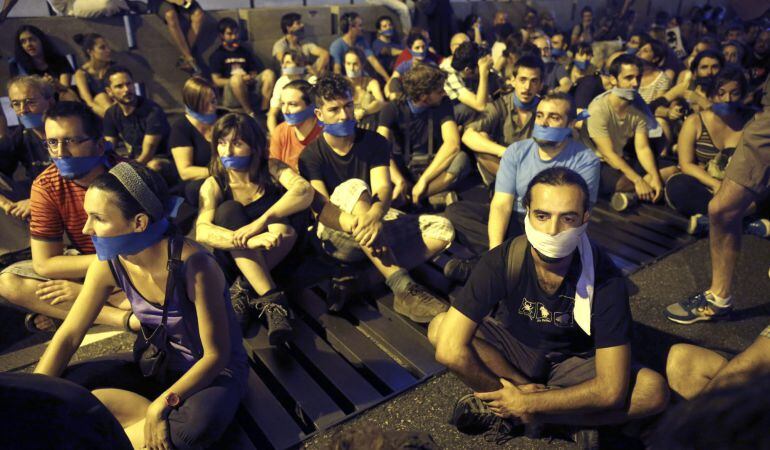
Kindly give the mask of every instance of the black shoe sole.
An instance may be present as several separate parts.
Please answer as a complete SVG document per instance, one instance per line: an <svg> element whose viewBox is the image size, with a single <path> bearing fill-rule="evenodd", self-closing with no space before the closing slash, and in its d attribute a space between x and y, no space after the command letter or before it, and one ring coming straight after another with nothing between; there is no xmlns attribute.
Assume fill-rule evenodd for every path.
<svg viewBox="0 0 770 450"><path fill-rule="evenodd" d="M290 328L288 329L276 330L268 332L268 341L271 346L279 346L287 342L290 338L292 333L292 329Z"/></svg>

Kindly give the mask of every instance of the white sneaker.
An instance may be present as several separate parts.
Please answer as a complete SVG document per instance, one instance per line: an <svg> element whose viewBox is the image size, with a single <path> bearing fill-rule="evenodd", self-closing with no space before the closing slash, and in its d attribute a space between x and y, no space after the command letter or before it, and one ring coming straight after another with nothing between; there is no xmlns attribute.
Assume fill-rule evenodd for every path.
<svg viewBox="0 0 770 450"><path fill-rule="evenodd" d="M612 195L610 202L610 206L615 210L619 212L627 209L631 206L637 203L638 199L635 193L621 193L619 192Z"/></svg>

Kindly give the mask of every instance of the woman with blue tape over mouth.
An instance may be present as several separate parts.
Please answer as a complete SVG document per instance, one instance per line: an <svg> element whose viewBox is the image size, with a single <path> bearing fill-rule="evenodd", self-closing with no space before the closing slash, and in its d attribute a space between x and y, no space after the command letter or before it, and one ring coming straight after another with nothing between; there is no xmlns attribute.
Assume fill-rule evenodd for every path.
<svg viewBox="0 0 770 450"><path fill-rule="evenodd" d="M161 177L146 167L135 163L121 162L93 181L85 195L84 208L89 216L82 231L93 239L98 258L90 264L83 287L67 317L38 363L34 373L65 378L89 389L118 419L135 448L205 448L218 440L232 419L244 393L249 370L241 336L230 303L224 277L214 258L199 245L176 234L169 222L173 209L167 186ZM141 325L134 353L123 353L66 367L92 323L115 288L122 289L131 305L133 317ZM148 343L164 353L153 367L146 366Z"/></svg>
<svg viewBox="0 0 770 450"><path fill-rule="evenodd" d="M299 232L307 229L307 210L313 198L313 191L309 184L287 165L276 159L269 159L266 138L256 123L246 115L230 113L219 119L212 132L212 155L209 168L211 174L200 189L200 209L196 225L196 237L198 241L214 248L230 284L235 281L232 289L233 303L239 323L244 331L258 314L267 321L269 343L279 345L288 340L292 332L290 320L293 315L286 296L272 278L270 271L288 255L297 241Z"/></svg>
<svg viewBox="0 0 770 450"><path fill-rule="evenodd" d="M364 69L364 59L361 52L355 48L351 48L344 54L344 69L346 77L353 84L354 117L357 122L359 128L374 130L377 126L377 115L386 104L380 84L378 80L368 75Z"/></svg>
<svg viewBox="0 0 770 450"><path fill-rule="evenodd" d="M281 95L285 87L292 82L298 80L306 80L311 84L315 84L317 76L311 73L312 66L310 66L307 58L299 51L295 49L290 49L283 53L281 63L281 75L275 83L270 100L270 108L267 115L267 126L269 134L272 135L279 124L280 115L282 106L281 99Z"/></svg>

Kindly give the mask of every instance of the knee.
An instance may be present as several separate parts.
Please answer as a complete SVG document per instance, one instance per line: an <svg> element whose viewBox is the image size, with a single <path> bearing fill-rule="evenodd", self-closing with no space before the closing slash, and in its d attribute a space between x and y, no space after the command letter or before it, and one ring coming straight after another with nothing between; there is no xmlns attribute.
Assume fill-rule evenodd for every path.
<svg viewBox="0 0 770 450"><path fill-rule="evenodd" d="M244 79L244 74L242 73L235 73L237 74L232 74L229 81L232 88L235 89L243 87L247 84L246 83Z"/></svg>
<svg viewBox="0 0 770 450"><path fill-rule="evenodd" d="M190 17L191 21L192 24L197 26L202 24L205 18L205 15L202 9L198 8L200 9L195 9L192 13Z"/></svg>
<svg viewBox="0 0 770 450"><path fill-rule="evenodd" d="M274 71L270 69L266 69L261 73L261 77L264 84L269 84L271 85L275 83L276 79L276 75Z"/></svg>
<svg viewBox="0 0 770 450"><path fill-rule="evenodd" d="M180 450L208 448L219 439L228 425L220 415L213 415L207 418L210 422L202 426L197 420L188 419L186 422L169 422L169 434L174 448Z"/></svg>
<svg viewBox="0 0 770 450"><path fill-rule="evenodd" d="M692 373L692 356L689 351L691 346L687 344L676 344L670 348L666 363L666 376L671 387L678 391L677 386L680 386Z"/></svg>
<svg viewBox="0 0 770 450"><path fill-rule="evenodd" d="M740 221L743 214L735 206L723 200L718 193L709 201L708 208L709 220L712 224L724 226L734 224Z"/></svg>
<svg viewBox="0 0 770 450"><path fill-rule="evenodd" d="M175 10L171 9L164 13L164 18L169 26L179 26L179 19L177 14Z"/></svg>
<svg viewBox="0 0 770 450"><path fill-rule="evenodd" d="M22 278L12 273L4 273L0 275L0 297L2 297L14 304L19 305L26 303L24 297L18 295L22 290Z"/></svg>
<svg viewBox="0 0 770 450"><path fill-rule="evenodd" d="M430 342L435 348L438 340L438 335L441 324L444 318L446 313L441 312L433 318L429 324L428 329L428 338Z"/></svg>
<svg viewBox="0 0 770 450"><path fill-rule="evenodd" d="M241 204L233 200L227 200L222 203L216 208L214 222L217 225L234 231L244 225L242 218L244 216L243 207Z"/></svg>

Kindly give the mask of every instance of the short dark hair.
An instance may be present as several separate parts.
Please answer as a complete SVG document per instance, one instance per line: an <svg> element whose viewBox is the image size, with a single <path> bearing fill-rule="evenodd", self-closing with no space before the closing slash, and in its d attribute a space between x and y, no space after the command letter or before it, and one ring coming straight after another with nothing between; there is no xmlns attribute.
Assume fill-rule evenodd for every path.
<svg viewBox="0 0 770 450"><path fill-rule="evenodd" d="M152 215L132 196L120 180L113 174L106 172L97 177L90 185L89 188L101 190L112 193L117 207L121 212L124 218L129 220L142 213L147 214L151 223L158 221L160 218L153 219ZM153 192L164 207L169 204L169 197L168 186L161 174L138 163L132 161L126 163L131 165L137 174L152 192Z"/></svg>
<svg viewBox="0 0 770 450"><path fill-rule="evenodd" d="M657 60L656 64L660 64L665 61L668 53L668 47L663 43L659 40L650 38L644 45L650 45L652 52L654 56Z"/></svg>
<svg viewBox="0 0 770 450"><path fill-rule="evenodd" d="M529 183L525 194L522 200L522 205L528 210L530 206L533 187L539 184L544 184L554 186L564 186L573 185L578 187L583 194L583 202L584 212L588 211L590 207L590 197L588 185L583 177L573 170L563 167L553 167L544 170L537 174Z"/></svg>
<svg viewBox="0 0 770 450"><path fill-rule="evenodd" d="M301 79L291 81L285 85L284 89L294 89L300 91L302 94L302 99L306 105L310 105L312 103L313 87L308 81Z"/></svg>
<svg viewBox="0 0 770 450"><path fill-rule="evenodd" d="M391 24L394 24L393 18L388 15L383 15L379 17L378 17L376 21L376 28L378 31L381 27L381 23L386 20L391 22Z"/></svg>
<svg viewBox="0 0 770 450"><path fill-rule="evenodd" d="M730 82L737 82L741 93L741 98L744 98L748 92L748 83L746 77L743 72L739 67L731 66L727 66L718 73L713 83L709 86L707 94L710 97L715 96L721 87Z"/></svg>
<svg viewBox="0 0 770 450"><path fill-rule="evenodd" d="M414 27L408 33L406 42L407 48L411 48L414 43L419 40L423 40L426 44L426 52L429 41L424 34L425 30L418 27Z"/></svg>
<svg viewBox="0 0 770 450"><path fill-rule="evenodd" d="M346 78L339 74L330 73L323 76L317 80L313 93L314 102L319 108L327 101L352 97L353 93L353 87L350 81Z"/></svg>
<svg viewBox="0 0 770 450"><path fill-rule="evenodd" d="M705 58L710 58L718 60L720 68L724 67L725 63L723 55L719 51L711 49L707 49L700 52L694 57L690 65L690 69L694 76L696 74L697 68L701 61Z"/></svg>
<svg viewBox="0 0 770 450"><path fill-rule="evenodd" d="M622 69L622 65L634 65L639 69L640 73L643 69L642 63L640 59L634 55L623 54L616 57L612 62L609 67L608 71L611 76L618 77Z"/></svg>
<svg viewBox="0 0 770 450"><path fill-rule="evenodd" d="M105 72L103 79L106 83L107 87L111 87L111 83L110 79L113 75L121 73L126 73L133 81L133 76L130 70L124 66L115 64L109 67Z"/></svg>
<svg viewBox="0 0 770 450"><path fill-rule="evenodd" d="M547 94L541 98L540 102L551 101L564 101L568 103L567 116L568 120L571 120L575 118L577 114L574 99L570 94L562 92L558 92L554 91L554 92Z"/></svg>
<svg viewBox="0 0 770 450"><path fill-rule="evenodd" d="M593 11L591 7L589 6L584 6L581 10L581 18L584 13L589 12L593 14Z"/></svg>
<svg viewBox="0 0 770 450"><path fill-rule="evenodd" d="M280 27L283 34L288 34L288 28L292 26L296 22L301 20L301 15L294 12L289 13L285 14L281 17L280 23Z"/></svg>
<svg viewBox="0 0 770 450"><path fill-rule="evenodd" d="M475 42L469 41L463 43L456 49L452 59L451 67L457 71L461 71L467 68L473 69L477 65L479 57L479 50L478 46Z"/></svg>
<svg viewBox="0 0 770 450"><path fill-rule="evenodd" d="M578 44L577 45L575 49L575 55L580 54L584 54L592 56L594 55L593 51L593 47L591 43L582 42Z"/></svg>
<svg viewBox="0 0 770 450"><path fill-rule="evenodd" d="M423 95L428 95L442 89L446 78L446 74L436 67L426 64L419 64L414 66L402 76L402 83L404 91L409 100L416 101Z"/></svg>
<svg viewBox="0 0 770 450"><path fill-rule="evenodd" d="M340 19L340 30L342 34L346 34L348 32L353 21L361 15L355 12L349 12L342 15Z"/></svg>
<svg viewBox="0 0 770 450"><path fill-rule="evenodd" d="M515 77L521 67L539 70L540 76L543 79L545 75L545 69L544 64L542 60L539 55L535 55L527 53L522 56L518 59L514 65L513 73Z"/></svg>
<svg viewBox="0 0 770 450"><path fill-rule="evenodd" d="M225 33L229 29L233 31L237 31L241 28L238 23L235 19L228 17L221 19L218 23L217 28L220 35Z"/></svg>
<svg viewBox="0 0 770 450"><path fill-rule="evenodd" d="M45 114L46 120L56 120L64 118L76 118L80 119L83 132L92 139L97 140L102 137L102 119L97 115L87 106L81 102L65 101L60 101L55 103L49 108Z"/></svg>

